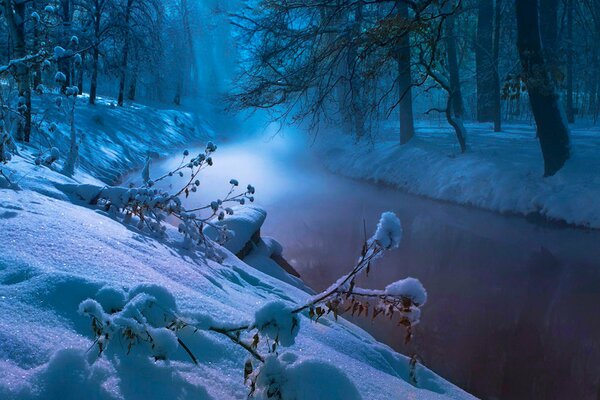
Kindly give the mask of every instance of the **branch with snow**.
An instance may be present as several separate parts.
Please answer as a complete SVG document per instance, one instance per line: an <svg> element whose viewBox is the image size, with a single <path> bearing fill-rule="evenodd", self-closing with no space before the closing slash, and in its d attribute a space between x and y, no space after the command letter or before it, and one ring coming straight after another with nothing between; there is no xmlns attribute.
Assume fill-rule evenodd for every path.
<svg viewBox="0 0 600 400"><path fill-rule="evenodd" d="M183 247L190 249L197 245L208 245L203 232L204 226L212 226L219 233L217 241L222 243L230 238L231 232L227 230L226 225L218 226L214 221L220 221L235 211L229 204L242 205L254 201L255 188L249 184L244 191L237 193L239 182L234 179L230 180L230 189L224 198L215 200L204 206L192 208L186 208L181 200L197 192L200 185L199 174L213 164L212 154L218 149L214 143L209 142L203 152L191 158L189 151L185 150L180 164L172 171L156 179L151 179L151 165L149 157L142 171L143 186L137 187L108 187L100 188L82 184L76 188L77 195L91 203L102 207L113 216L128 224L134 224L141 230L145 229L155 234L163 235L166 230L164 223L168 216L179 220L178 231L184 236ZM157 188L157 183L174 176L184 177L189 176L180 187L173 193Z"/></svg>
<svg viewBox="0 0 600 400"><path fill-rule="evenodd" d="M133 290L129 295L129 302L124 302L124 295L104 306L95 300L89 299L80 304L80 312L92 318L92 329L96 338L95 343L101 355L106 349L108 342L115 337L121 337L126 344L128 353L134 347L140 347L142 351L158 360L165 359L180 346L196 364L197 358L181 339L179 333L187 329L207 331L223 335L245 350L253 358L246 361L244 369L244 378L250 389L250 398L259 393L268 393L270 398L282 398L282 380L272 379L275 372L280 375L286 373L286 369L279 356L279 346L289 347L294 345L301 326L301 315L317 320L326 314L333 313L335 318L345 312L349 312L368 315L371 309L372 317L401 315L397 323L407 329L406 341L412 336L412 327L419 322L421 308L427 300L427 294L423 286L417 279L408 278L391 283L382 290L365 289L355 286L356 278L364 273L368 273L373 263L385 252L398 247L402 236L402 229L400 221L395 214L388 212L382 215L374 235L364 242L360 258L353 269L320 294L312 297L302 306L294 306L279 300L265 303L255 312L253 321L236 326L218 323L211 316L201 315L179 316L173 299L160 290ZM126 193L122 193L111 201L119 202ZM255 368L252 359L259 363ZM150 176L146 170L143 176ZM112 312L105 312L108 307ZM259 349L266 350L266 355Z"/></svg>

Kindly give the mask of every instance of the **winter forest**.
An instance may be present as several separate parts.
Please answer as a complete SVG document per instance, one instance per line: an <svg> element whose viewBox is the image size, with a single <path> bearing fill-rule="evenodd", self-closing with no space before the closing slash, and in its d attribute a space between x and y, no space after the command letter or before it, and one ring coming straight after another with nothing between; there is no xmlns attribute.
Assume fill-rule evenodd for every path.
<svg viewBox="0 0 600 400"><path fill-rule="evenodd" d="M245 399L292 400L517 399L598 400L600 396L600 185L600 0L0 0L0 400L80 400Z"/></svg>

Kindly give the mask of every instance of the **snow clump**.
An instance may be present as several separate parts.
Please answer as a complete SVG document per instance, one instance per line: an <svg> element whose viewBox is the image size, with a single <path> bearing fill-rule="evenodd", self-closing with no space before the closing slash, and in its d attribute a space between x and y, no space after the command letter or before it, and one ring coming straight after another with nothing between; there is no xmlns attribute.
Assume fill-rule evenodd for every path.
<svg viewBox="0 0 600 400"><path fill-rule="evenodd" d="M420 306L426 303L427 299L427 293L421 282L417 279L409 277L389 284L385 289L385 293L390 296L409 298L416 306Z"/></svg>
<svg viewBox="0 0 600 400"><path fill-rule="evenodd" d="M385 249L397 248L399 246L402 236L402 228L400 220L393 212L386 212L382 214L375 233L372 239Z"/></svg>
<svg viewBox="0 0 600 400"><path fill-rule="evenodd" d="M255 321L253 325L261 334L266 336L286 347L293 345L300 328L300 321L297 315L292 312L292 308L280 301L273 301L267 303L255 312Z"/></svg>

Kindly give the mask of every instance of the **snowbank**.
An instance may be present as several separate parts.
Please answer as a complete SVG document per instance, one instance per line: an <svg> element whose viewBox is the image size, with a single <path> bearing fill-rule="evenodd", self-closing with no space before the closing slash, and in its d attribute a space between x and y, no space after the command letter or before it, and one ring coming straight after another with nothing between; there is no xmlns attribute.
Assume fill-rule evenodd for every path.
<svg viewBox="0 0 600 400"><path fill-rule="evenodd" d="M225 226L231 233L228 240L223 246L236 255L240 253L246 245L260 229L266 219L267 213L263 208L252 205L232 207L233 214L224 216L223 220L220 221L216 220L212 221L213 225L206 225L202 232L208 237L215 241L219 239L221 227Z"/></svg>
<svg viewBox="0 0 600 400"><path fill-rule="evenodd" d="M78 400L84 398L97 400L210 399L247 398L249 390L243 378L248 352L228 336L209 330L215 323L225 327L252 324L266 336L290 346L280 358L266 357L255 398L267 394L272 384L269 376L275 377L287 399L383 399L398 398L433 399L443 398L468 399L472 397L420 365L416 369L417 386L411 384L408 359L374 340L371 336L347 321L323 315L316 323L300 313L290 319L290 309L309 300L309 293L244 263L227 250L217 245L214 259L199 251L184 249L177 228L167 226L165 234L157 239L86 204L108 181L145 160L144 148L165 151L192 138L178 128L179 113L134 106L126 109L114 109L107 103L90 110L78 110L89 129L82 148L82 162L73 180L48 167L35 165L36 151L27 148L1 169L15 182L0 188L0 378L0 399ZM237 239L243 240L264 222L265 212L257 208L248 208L238 214L247 219ZM276 241L266 238L258 243L255 255L265 258L282 253ZM172 324L182 324L174 336ZM168 127L172 120L177 129Z"/></svg>
<svg viewBox="0 0 600 400"><path fill-rule="evenodd" d="M96 105L89 105L87 97L83 96L77 99L75 114L76 118L76 127L81 138L79 164L80 169L93 175L104 182L112 184L119 180L122 174L132 169L142 168L147 156L165 156L185 146L205 139L213 133L205 121L198 121L197 116L187 112L170 109L164 109L138 104L131 104L118 108L111 99L98 98ZM52 146L56 146L64 160L69 148L69 130L64 117L53 106L53 95L48 94L36 100L39 104L34 105L37 109L46 110L46 120L51 121L56 127L56 131L51 134ZM44 150L48 145L44 135L34 134L35 145Z"/></svg>
<svg viewBox="0 0 600 400"><path fill-rule="evenodd" d="M600 145L600 128L572 130L572 156L563 169L553 177L543 178L543 162L533 126L522 125L505 125L505 132L495 134L488 125L467 124L469 149L464 155L459 153L452 132L444 127L420 126L417 130L417 137L405 146L398 145L397 136L386 129L375 145L365 143L357 145L351 139L343 137L325 138L318 144L324 165L334 172L350 177L370 180L392 185L411 193L504 213L513 213L525 215L538 215L544 218L592 228L600 228L600 158L596 155Z"/></svg>
<svg viewBox="0 0 600 400"><path fill-rule="evenodd" d="M0 309L0 398L5 399L211 399L247 398L248 390L243 380L244 363L249 354L222 335L189 329L181 331L181 338L199 360L195 365L165 327L173 313L208 326L215 321L230 324L246 323L253 320L258 310L274 301L291 306L307 301L307 293L250 267L225 250L221 250L224 260L221 264L181 248L177 230L169 228L164 239L157 240L92 209L71 203L69 196L60 190L76 182L45 167L35 167L32 157L17 157L4 169L24 178L20 180L21 190L0 189ZM408 359L376 341L359 328L341 319L337 322L325 315L316 323L301 315L293 346L286 349L288 354L277 362L284 364L273 373L285 373L285 393L300 399L356 398L373 399L408 398L423 399L472 397L420 366L417 370L418 388L409 383ZM102 355L98 358L98 343L94 343L90 315L95 315L99 321L111 321L111 329L150 334L152 344L137 342L130 351L122 336L108 342ZM80 171L77 178L93 186L101 184L94 178ZM278 252L277 246L271 242L264 244L270 252Z"/></svg>

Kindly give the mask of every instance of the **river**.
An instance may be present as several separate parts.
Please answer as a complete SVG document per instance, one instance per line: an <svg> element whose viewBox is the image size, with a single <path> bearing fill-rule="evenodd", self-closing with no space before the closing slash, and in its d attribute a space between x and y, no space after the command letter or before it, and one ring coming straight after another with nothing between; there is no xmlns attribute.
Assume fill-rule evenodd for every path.
<svg viewBox="0 0 600 400"><path fill-rule="evenodd" d="M418 354L424 364L445 378L477 396L488 399L600 399L600 232L538 224L516 216L507 216L409 195L390 188L344 178L327 172L304 143L292 137L278 136L271 140L258 139L242 142L221 143L214 157L215 165L203 174L200 193L189 198L188 203L203 204L222 195L228 188L229 178L238 178L242 184L252 183L257 188L256 201L269 212L262 234L276 238L284 247L284 255L314 290L323 289L349 269L358 257L363 237L363 219L371 232L382 211L393 210L402 220L404 235L400 248L390 253L375 266L368 278L361 281L361 287L382 288L391 281L410 276L420 279L428 291L429 297L413 340L408 346L403 343L404 331L388 321L357 318L352 319L378 339L404 354ZM177 155L152 165L152 175L157 176L180 163L181 156Z"/></svg>

